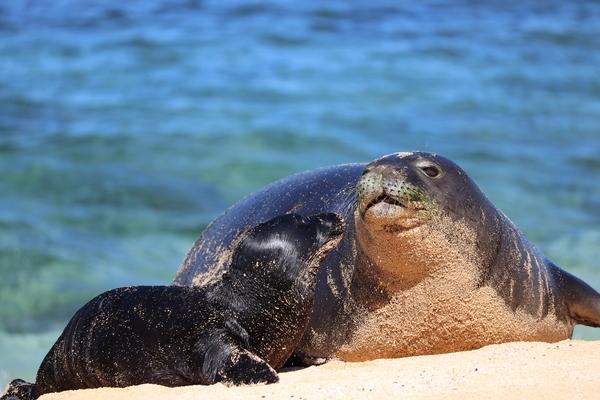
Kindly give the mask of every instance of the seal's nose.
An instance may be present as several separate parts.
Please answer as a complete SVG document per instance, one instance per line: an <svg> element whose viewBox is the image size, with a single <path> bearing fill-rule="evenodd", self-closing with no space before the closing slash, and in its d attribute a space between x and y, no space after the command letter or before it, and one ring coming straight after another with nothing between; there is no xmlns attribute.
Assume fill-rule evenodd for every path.
<svg viewBox="0 0 600 400"><path fill-rule="evenodd" d="M393 193L395 188L399 182L403 182L406 178L406 175L404 171L389 165L378 165L367 167L357 185L357 198L359 202L367 202L378 196L386 194L389 195Z"/></svg>
<svg viewBox="0 0 600 400"><path fill-rule="evenodd" d="M406 177L406 173L403 168L399 168L391 165L384 164L382 165L377 165L371 168L369 172L380 176L382 181L397 180L402 179L402 180Z"/></svg>

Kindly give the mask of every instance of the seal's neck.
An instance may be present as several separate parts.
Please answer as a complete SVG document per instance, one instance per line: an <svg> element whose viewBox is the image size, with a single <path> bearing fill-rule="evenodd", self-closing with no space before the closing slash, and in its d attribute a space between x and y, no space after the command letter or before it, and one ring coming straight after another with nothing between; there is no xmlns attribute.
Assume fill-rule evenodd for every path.
<svg viewBox="0 0 600 400"><path fill-rule="evenodd" d="M470 270L472 280L477 278L478 272L471 267L483 264L478 243L480 239L476 230L466 221L456 220L446 216L438 215L430 221L421 225L400 232L390 232L375 224L367 224L360 220L356 220L356 237L359 254L368 261L362 263L368 270L362 272L375 276L381 286L390 294L406 290L426 280L439 275L450 276L453 271L462 273Z"/></svg>
<svg viewBox="0 0 600 400"><path fill-rule="evenodd" d="M223 276L221 290L227 293L229 299L237 299L236 303L247 305L252 304L269 308L279 304L297 304L306 301L314 291L314 277L312 282L303 281L300 277L294 280L284 279L273 274L266 275L235 270L232 269ZM313 292L310 291L312 285Z"/></svg>
<svg viewBox="0 0 600 400"><path fill-rule="evenodd" d="M225 299L227 307L242 320L246 320L250 326L249 330L260 329L269 329L269 326L277 324L281 321L288 321L286 327L291 330L295 329L293 322L299 320L306 309L311 309L314 296L314 282L291 281L280 281L275 278L245 273L238 271L229 271L223 278L219 292L219 298Z"/></svg>
<svg viewBox="0 0 600 400"><path fill-rule="evenodd" d="M266 361L274 368L278 368L282 366L300 340L307 326L313 304L315 282L292 282L282 283L270 279L266 280L259 276L238 276L234 275L223 280L219 297L226 299L228 310L232 315L247 332L251 340L249 350L254 352Z"/></svg>

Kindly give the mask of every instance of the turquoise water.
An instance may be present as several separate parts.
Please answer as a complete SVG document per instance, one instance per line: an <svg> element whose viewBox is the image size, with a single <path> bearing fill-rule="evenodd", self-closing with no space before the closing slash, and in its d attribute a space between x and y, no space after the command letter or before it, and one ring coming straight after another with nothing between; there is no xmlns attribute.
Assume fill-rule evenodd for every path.
<svg viewBox="0 0 600 400"><path fill-rule="evenodd" d="M149 1L129 2L106 0L98 3L66 1L0 2L0 277L0 386L15 377L32 378L41 359L75 309L102 290L123 285L169 283L192 242L212 218L242 196L278 178L310 168L352 161L366 161L393 151L419 149L444 154L461 164L487 193L548 256L600 290L600 4L596 2L539 1L501 2L346 2ZM577 337L600 338L600 330L577 329Z"/></svg>

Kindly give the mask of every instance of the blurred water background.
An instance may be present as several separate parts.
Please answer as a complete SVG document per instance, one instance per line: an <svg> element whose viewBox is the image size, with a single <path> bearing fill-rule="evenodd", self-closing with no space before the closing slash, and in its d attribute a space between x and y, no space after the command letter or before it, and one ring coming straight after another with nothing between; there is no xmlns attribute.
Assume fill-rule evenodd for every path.
<svg viewBox="0 0 600 400"><path fill-rule="evenodd" d="M447 155L465 168L489 196L551 259L600 288L600 3L564 0L419 2L388 1L82 1L5 1L0 2L0 386L15 377L32 379L41 360L76 308L103 290L124 285L169 283L189 247L208 222L236 200L273 180L303 170L332 164L368 160L393 151L420 149ZM600 330L578 329L575 337L600 338Z"/></svg>

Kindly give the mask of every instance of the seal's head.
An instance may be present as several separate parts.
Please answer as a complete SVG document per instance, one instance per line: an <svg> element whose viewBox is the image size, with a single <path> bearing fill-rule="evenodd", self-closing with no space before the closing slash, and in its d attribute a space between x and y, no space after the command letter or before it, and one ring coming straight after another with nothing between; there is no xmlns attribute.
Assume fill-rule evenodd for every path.
<svg viewBox="0 0 600 400"><path fill-rule="evenodd" d="M344 224L341 218L333 213L324 213L306 217L295 214L288 214L279 216L257 226L248 231L233 255L232 270L259 277L271 284L276 284L285 290L295 285L307 286L314 281L320 263L327 254L334 248L341 238L344 228Z"/></svg>
<svg viewBox="0 0 600 400"><path fill-rule="evenodd" d="M449 248L476 253L477 242L481 239L478 234L478 226L484 223L486 208L489 202L474 183L462 169L451 161L438 155L423 152L391 154L378 159L367 165L357 186L357 207L355 217L358 243L367 256L381 271L390 283L396 282L404 286L412 284L448 264L448 259L455 255L447 252Z"/></svg>

